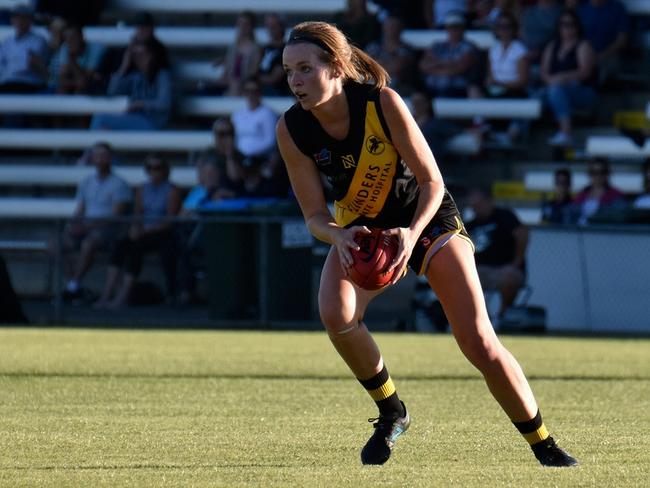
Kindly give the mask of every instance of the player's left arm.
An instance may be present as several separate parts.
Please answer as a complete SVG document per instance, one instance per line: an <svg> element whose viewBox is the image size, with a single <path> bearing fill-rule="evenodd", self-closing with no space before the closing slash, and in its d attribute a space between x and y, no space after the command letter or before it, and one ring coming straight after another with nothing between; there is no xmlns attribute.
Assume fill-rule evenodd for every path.
<svg viewBox="0 0 650 488"><path fill-rule="evenodd" d="M418 126L401 97L393 90L389 88L382 88L380 95L380 101L383 113L391 135L393 144L404 161L414 174L420 188L420 193L415 214L408 228L389 229L387 233L397 236L400 242L399 250L390 268L402 269L406 265L417 240L420 234L436 213L442 201L444 193L444 186L441 174L430 148ZM396 277L402 274L396 272Z"/></svg>

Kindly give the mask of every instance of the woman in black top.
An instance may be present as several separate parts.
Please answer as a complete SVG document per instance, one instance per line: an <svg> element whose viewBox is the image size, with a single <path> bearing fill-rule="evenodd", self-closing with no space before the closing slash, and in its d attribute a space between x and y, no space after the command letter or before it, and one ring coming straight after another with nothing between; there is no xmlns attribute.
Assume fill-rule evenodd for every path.
<svg viewBox="0 0 650 488"><path fill-rule="evenodd" d="M594 89L595 64L596 60L594 51L589 42L583 37L579 16L572 10L564 10L558 21L558 32L555 40L549 43L543 53L541 64L541 78L546 86L546 100L553 112L559 127L557 133L549 140L549 144L556 146L568 146L572 144L571 129L571 116L573 111L593 109L596 99L596 93Z"/></svg>
<svg viewBox="0 0 650 488"><path fill-rule="evenodd" d="M399 249L391 266L399 271L409 265L419 274L424 274L445 308L455 337L464 354L483 374L491 392L530 444L542 464L557 466L574 465L576 461L555 445L544 426L531 390L517 362L500 343L489 320L476 271L472 247L451 197L446 190L434 158L420 130L399 95L387 87L388 75L380 65L361 50L351 45L337 28L324 22L305 22L293 28L283 54L283 64L290 88L298 101L277 123L277 139L291 182L310 232L319 239L332 245L323 269L319 294L320 314L332 343L379 408L375 431L362 450L361 459L364 464L382 464L389 459L396 438L409 427L409 416L397 393L378 348L362 319L369 302L381 291L367 291L355 286L349 278L349 269L353 262L351 250L359 248L354 239L357 234L369 233L368 226L379 227L399 239ZM331 215L326 203L320 173L326 178L333 189L335 216Z"/></svg>

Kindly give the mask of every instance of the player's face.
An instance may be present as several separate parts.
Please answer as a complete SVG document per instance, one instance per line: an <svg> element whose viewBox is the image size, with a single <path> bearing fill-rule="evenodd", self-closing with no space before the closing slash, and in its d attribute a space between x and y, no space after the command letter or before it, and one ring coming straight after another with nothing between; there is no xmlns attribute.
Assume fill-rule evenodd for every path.
<svg viewBox="0 0 650 488"><path fill-rule="evenodd" d="M320 48L312 44L306 43L301 43L286 46L283 53L283 63L289 87L304 110L309 110L329 100L335 92L336 81L341 76L319 58Z"/></svg>

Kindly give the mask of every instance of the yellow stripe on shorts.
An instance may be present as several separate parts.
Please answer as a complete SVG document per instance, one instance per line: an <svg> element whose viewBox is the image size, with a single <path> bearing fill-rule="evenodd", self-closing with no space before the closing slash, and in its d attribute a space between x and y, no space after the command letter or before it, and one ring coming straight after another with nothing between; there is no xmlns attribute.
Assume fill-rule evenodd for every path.
<svg viewBox="0 0 650 488"><path fill-rule="evenodd" d="M369 394L374 401L378 401L383 400L395 393L396 389L393 382L389 376L389 379L380 387L376 389L372 390L368 390Z"/></svg>

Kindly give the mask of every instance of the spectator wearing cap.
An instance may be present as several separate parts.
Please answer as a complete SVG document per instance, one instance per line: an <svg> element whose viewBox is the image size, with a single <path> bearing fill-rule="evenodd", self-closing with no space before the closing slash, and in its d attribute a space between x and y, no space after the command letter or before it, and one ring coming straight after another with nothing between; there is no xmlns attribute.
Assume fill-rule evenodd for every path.
<svg viewBox="0 0 650 488"><path fill-rule="evenodd" d="M43 37L32 31L32 10L25 6L17 6L11 12L11 22L15 32L6 38L0 45L0 93L35 93L45 89L47 78L47 64L49 56L47 41Z"/></svg>
<svg viewBox="0 0 650 488"><path fill-rule="evenodd" d="M475 45L466 39L464 35L466 22L463 14L459 12L449 12L445 18L445 27L447 35L447 40L435 43L423 53L419 65L419 69L425 86L430 96L435 97L466 97L472 82L473 73L478 61L478 51Z"/></svg>

